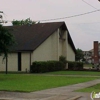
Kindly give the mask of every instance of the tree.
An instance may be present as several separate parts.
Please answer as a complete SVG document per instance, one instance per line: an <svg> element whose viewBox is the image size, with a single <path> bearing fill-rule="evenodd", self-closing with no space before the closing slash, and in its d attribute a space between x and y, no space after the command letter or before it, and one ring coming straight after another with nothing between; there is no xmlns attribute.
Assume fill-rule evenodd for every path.
<svg viewBox="0 0 100 100"><path fill-rule="evenodd" d="M76 56L75 57L76 61L80 61L82 58L82 61L84 57L83 52L82 50L78 48L76 51Z"/></svg>
<svg viewBox="0 0 100 100"><path fill-rule="evenodd" d="M28 18L24 20L13 20L12 23L14 25L24 25L31 24L35 24L37 22L30 20L32 19Z"/></svg>
<svg viewBox="0 0 100 100"><path fill-rule="evenodd" d="M6 59L6 75L7 73L7 62L8 54L10 50L10 46L11 46L15 43L13 35L7 30L9 29L7 29L1 25L0 26L0 55L3 55L3 59Z"/></svg>

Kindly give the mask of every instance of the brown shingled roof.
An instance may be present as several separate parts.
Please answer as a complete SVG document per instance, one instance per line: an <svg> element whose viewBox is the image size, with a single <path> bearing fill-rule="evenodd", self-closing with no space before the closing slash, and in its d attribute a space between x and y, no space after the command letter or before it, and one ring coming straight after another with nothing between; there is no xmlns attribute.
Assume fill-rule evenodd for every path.
<svg viewBox="0 0 100 100"><path fill-rule="evenodd" d="M15 26L8 26L7 28L11 30L11 32L14 36L17 43L16 46L13 47L14 51L33 51L42 43L52 34L60 27L63 27L61 28L68 31L66 26L64 22L52 22L50 23L42 23L31 25ZM68 34L68 40L74 51L75 53L76 51L76 50L72 40L69 33L68 32L69 36Z"/></svg>

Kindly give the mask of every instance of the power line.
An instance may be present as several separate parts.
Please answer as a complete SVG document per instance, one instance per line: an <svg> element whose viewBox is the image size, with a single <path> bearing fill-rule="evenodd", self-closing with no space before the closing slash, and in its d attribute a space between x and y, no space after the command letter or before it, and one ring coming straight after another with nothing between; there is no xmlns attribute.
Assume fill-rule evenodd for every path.
<svg viewBox="0 0 100 100"><path fill-rule="evenodd" d="M45 21L46 21L59 20L64 19L77 17L89 14L99 11L100 11L100 9L96 10L84 13L74 15L70 16L63 17L51 19L41 20L36 20L36 22ZM2 20L7 23L8 22L13 22L8 20L4 21L6 20Z"/></svg>
<svg viewBox="0 0 100 100"><path fill-rule="evenodd" d="M83 2L95 9L97 9L97 8L87 2L83 0L82 0Z"/></svg>
<svg viewBox="0 0 100 100"><path fill-rule="evenodd" d="M76 23L79 24L94 24L95 23L100 24L100 20L99 22L89 22L83 23L85 22L81 23Z"/></svg>
<svg viewBox="0 0 100 100"><path fill-rule="evenodd" d="M99 11L100 11L100 9L99 9L97 10L96 10L84 13L74 15L65 17L52 19L42 20L37 20L40 21L47 21L58 20L70 18L81 16L93 13Z"/></svg>

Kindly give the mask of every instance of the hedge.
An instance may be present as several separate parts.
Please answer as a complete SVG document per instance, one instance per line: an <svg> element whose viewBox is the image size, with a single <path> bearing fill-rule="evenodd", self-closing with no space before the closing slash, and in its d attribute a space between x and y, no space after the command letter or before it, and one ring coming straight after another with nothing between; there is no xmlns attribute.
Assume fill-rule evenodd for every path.
<svg viewBox="0 0 100 100"><path fill-rule="evenodd" d="M68 70L83 70L83 63L81 62L68 62Z"/></svg>
<svg viewBox="0 0 100 100"><path fill-rule="evenodd" d="M64 70L65 66L61 61L41 61L39 62L33 62L30 68L30 72L33 73L41 73L48 72L57 71Z"/></svg>

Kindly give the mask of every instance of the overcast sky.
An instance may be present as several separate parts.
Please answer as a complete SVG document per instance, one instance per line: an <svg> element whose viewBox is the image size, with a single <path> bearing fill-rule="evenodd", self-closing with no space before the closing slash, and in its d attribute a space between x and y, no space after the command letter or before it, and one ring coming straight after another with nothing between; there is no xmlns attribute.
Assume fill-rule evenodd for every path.
<svg viewBox="0 0 100 100"><path fill-rule="evenodd" d="M9 22L9 23L5 25L11 25L11 21L15 19L15 20L19 20L29 18L36 21L50 19L60 18L65 17L71 16L88 12L94 11L98 9L100 9L100 2L97 1L99 0L0 0L0 11L2 11L4 12L3 17L4 20L8 20ZM72 18L68 18L60 20L55 20L58 21L65 21L66 24L71 36L73 41L76 48L79 48L86 51L92 49L93 47L93 41L100 41L100 11L98 11L96 12L82 16L80 16ZM82 1L85 1L89 3L90 5L94 6L94 8L90 6L84 2ZM53 19L52 22L54 21Z"/></svg>

